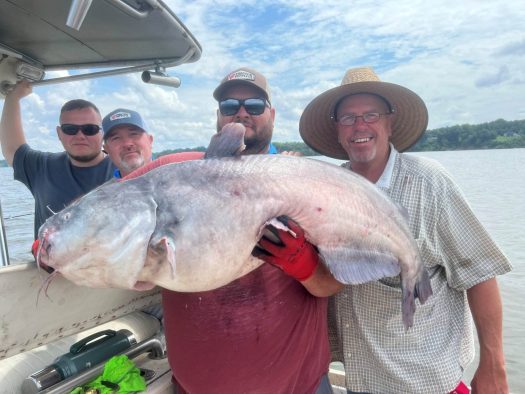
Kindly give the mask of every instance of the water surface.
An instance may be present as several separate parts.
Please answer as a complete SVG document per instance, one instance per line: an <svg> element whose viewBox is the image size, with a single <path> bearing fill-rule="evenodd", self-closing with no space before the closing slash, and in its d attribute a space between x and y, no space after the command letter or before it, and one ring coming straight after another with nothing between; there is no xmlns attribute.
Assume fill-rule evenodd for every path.
<svg viewBox="0 0 525 394"><path fill-rule="evenodd" d="M459 185L478 217L511 261L514 267L512 272L498 278L504 306L504 346L511 389L513 393L525 393L525 383L521 377L525 370L525 309L521 304L525 298L524 286L525 282L525 148L505 150L456 151L411 153L435 159L445 166ZM5 219L6 231L11 259L15 261L26 261L31 258L30 252L33 230L33 198L22 183L12 181L12 168L0 168L0 198ZM466 372L467 382L474 372L472 367Z"/></svg>

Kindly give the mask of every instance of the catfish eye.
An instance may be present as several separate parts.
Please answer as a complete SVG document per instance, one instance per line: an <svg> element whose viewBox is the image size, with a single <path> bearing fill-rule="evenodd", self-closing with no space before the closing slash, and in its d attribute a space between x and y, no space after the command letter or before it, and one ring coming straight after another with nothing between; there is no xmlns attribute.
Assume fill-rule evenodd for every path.
<svg viewBox="0 0 525 394"><path fill-rule="evenodd" d="M64 220L67 221L70 219L71 215L71 213L70 212L66 212L63 217Z"/></svg>

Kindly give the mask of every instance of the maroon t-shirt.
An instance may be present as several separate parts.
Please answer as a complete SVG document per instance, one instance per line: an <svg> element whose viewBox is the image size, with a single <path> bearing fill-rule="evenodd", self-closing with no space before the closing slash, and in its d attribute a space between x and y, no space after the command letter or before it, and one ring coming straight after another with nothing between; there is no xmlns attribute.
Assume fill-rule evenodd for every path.
<svg viewBox="0 0 525 394"><path fill-rule="evenodd" d="M321 378L328 370L330 359L327 331L327 299L314 297L298 282L269 264L263 264L260 268L217 290L197 293L181 293L163 290L164 323L169 362L175 379L179 385L179 391L193 394L208 393L272 393L315 393Z"/></svg>

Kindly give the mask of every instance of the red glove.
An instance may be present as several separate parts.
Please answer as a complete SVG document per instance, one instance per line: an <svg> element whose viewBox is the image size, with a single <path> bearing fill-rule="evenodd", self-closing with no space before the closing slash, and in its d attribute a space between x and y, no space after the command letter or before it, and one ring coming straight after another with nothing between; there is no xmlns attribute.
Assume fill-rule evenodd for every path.
<svg viewBox="0 0 525 394"><path fill-rule="evenodd" d="M37 238L33 243L31 249L31 251L35 259L36 259L39 245L39 241Z"/></svg>
<svg viewBox="0 0 525 394"><path fill-rule="evenodd" d="M254 249L253 254L264 261L280 268L286 273L292 277L300 281L306 280L312 276L319 262L319 257L316 248L305 239L304 232L299 225L284 215L277 219L285 224L288 228L296 234L296 238L287 231L278 229L271 225L265 227L280 239L280 245L263 236L259 242L259 248Z"/></svg>

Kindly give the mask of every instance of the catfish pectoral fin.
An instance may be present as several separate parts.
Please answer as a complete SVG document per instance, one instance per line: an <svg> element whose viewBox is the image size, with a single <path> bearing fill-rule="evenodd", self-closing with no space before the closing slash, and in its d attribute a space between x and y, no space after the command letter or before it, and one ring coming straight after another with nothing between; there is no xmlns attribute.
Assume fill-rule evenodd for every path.
<svg viewBox="0 0 525 394"><path fill-rule="evenodd" d="M354 247L346 247L345 245L336 247L319 247L320 252L326 264L329 268L333 276L340 282L344 284L360 284L386 277L392 277L400 274L400 266L397 257L390 253L373 250L357 249Z"/></svg>
<svg viewBox="0 0 525 394"><path fill-rule="evenodd" d="M175 244L166 237L162 237L158 242L150 242L147 250L146 259L143 270L143 274L150 274L154 276L161 272L166 264L168 264L170 268L172 278L175 277L176 262L175 253ZM145 275L141 275L142 278Z"/></svg>

